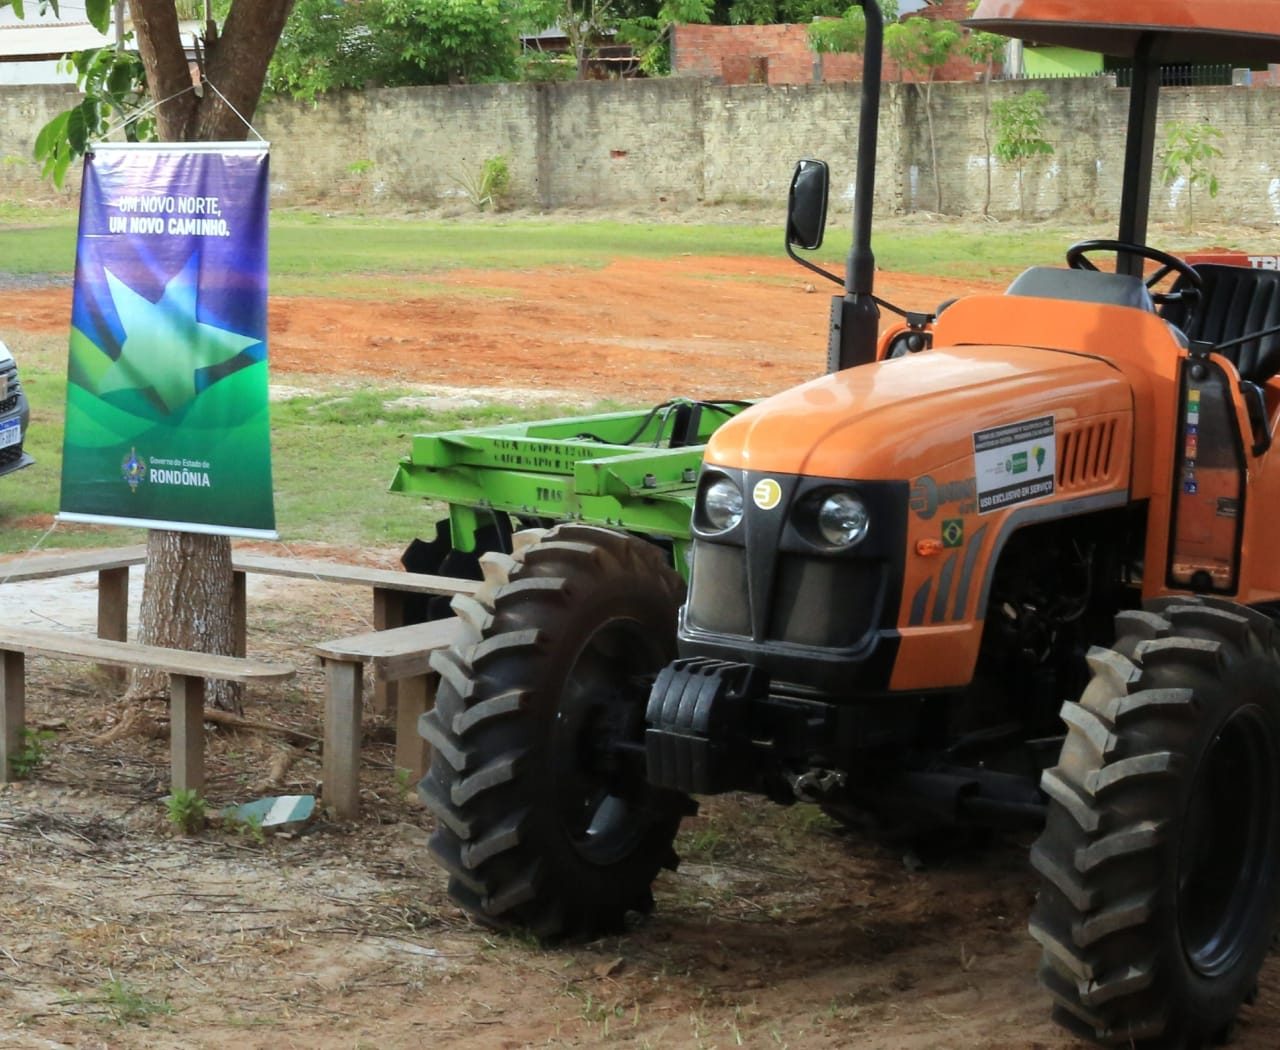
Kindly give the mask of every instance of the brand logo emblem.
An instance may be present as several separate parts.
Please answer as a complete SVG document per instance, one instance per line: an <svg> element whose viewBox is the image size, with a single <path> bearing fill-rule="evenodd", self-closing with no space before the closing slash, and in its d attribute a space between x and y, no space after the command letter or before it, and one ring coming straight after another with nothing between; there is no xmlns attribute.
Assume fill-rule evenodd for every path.
<svg viewBox="0 0 1280 1050"><path fill-rule="evenodd" d="M776 507L781 499L781 488L778 482L771 478L766 478L756 483L753 489L752 498L757 507L763 510L770 510Z"/></svg>
<svg viewBox="0 0 1280 1050"><path fill-rule="evenodd" d="M145 478L147 469L145 460L138 456L135 449L131 449L130 453L122 459L121 470L122 478L129 486L132 491L136 492L139 483Z"/></svg>
<svg viewBox="0 0 1280 1050"><path fill-rule="evenodd" d="M976 495L976 478L971 478L938 483L931 475L923 475L914 482L910 493L909 502L910 508L922 519L927 520L933 517L941 506L957 502L963 503L974 499ZM961 507L961 513L967 512Z"/></svg>

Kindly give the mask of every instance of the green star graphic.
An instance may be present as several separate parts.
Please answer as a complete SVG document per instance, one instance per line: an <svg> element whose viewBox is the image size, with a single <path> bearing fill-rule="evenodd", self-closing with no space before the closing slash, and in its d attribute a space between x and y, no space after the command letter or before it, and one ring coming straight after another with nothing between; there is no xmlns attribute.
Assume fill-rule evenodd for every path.
<svg viewBox="0 0 1280 1050"><path fill-rule="evenodd" d="M196 398L195 373L200 369L227 361L258 340L196 320L197 292L197 267L195 255L167 285L160 300L154 303L125 285L109 271L105 271L113 302L126 336L118 359L106 372L97 388L100 395L119 390L152 389L170 414Z"/></svg>

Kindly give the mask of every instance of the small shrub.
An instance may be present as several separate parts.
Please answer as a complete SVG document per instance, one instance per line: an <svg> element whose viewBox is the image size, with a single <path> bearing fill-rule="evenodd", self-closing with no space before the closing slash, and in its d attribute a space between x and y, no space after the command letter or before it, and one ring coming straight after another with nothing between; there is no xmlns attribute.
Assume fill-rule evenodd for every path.
<svg viewBox="0 0 1280 1050"><path fill-rule="evenodd" d="M100 1001L106 1008L111 1017L117 1024L136 1023L144 1023L153 1016L173 1014L173 1007L165 1001L154 999L114 977L103 986L103 993Z"/></svg>
<svg viewBox="0 0 1280 1050"><path fill-rule="evenodd" d="M994 103L992 108L995 139L994 152L1001 161L1013 163L1016 167L1019 198L1019 217L1025 219L1025 166L1028 159L1053 154L1053 145L1044 138L1046 94L1038 89L1030 89Z"/></svg>
<svg viewBox="0 0 1280 1050"><path fill-rule="evenodd" d="M469 200L478 211L490 207L495 211L502 210L510 191L511 176L507 159L501 155L485 159L478 173L463 175L455 178L455 182L459 185Z"/></svg>
<svg viewBox="0 0 1280 1050"><path fill-rule="evenodd" d="M262 818L256 814L250 814L244 818L232 817L224 817L224 827L234 831L242 837L250 839L257 845L265 845L266 840Z"/></svg>
<svg viewBox="0 0 1280 1050"><path fill-rule="evenodd" d="M192 835L204 828L206 816L206 804L196 791L189 789L179 789L172 792L167 801L168 816L171 823L183 834Z"/></svg>
<svg viewBox="0 0 1280 1050"><path fill-rule="evenodd" d="M1216 197L1219 187L1218 179L1213 169L1215 159L1222 156L1222 151L1212 140L1223 138L1223 133L1210 123L1189 124L1175 121L1168 126L1164 148L1161 155L1163 181L1167 186L1185 177L1187 186L1187 229L1192 230L1194 223L1194 189L1202 186L1211 198Z"/></svg>
<svg viewBox="0 0 1280 1050"><path fill-rule="evenodd" d="M577 75L576 65L570 56L539 51L529 51L520 58L520 81L535 83L576 81Z"/></svg>
<svg viewBox="0 0 1280 1050"><path fill-rule="evenodd" d="M48 730L34 730L25 726L22 731L22 747L9 759L10 773L15 779L25 780L48 759L43 745L53 738L54 734Z"/></svg>

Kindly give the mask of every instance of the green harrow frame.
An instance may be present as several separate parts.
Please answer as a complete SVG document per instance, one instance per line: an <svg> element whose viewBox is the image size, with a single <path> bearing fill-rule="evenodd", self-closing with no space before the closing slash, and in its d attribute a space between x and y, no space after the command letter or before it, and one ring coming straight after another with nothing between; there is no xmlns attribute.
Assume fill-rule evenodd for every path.
<svg viewBox="0 0 1280 1050"><path fill-rule="evenodd" d="M675 399L649 409L521 423L413 436L410 454L401 459L390 491L447 503L452 549L469 554L477 550L477 533L500 512L523 524L538 525L572 521L609 527L670 543L673 567L686 577L691 518L703 447L720 425L750 404L744 401L703 401Z"/></svg>

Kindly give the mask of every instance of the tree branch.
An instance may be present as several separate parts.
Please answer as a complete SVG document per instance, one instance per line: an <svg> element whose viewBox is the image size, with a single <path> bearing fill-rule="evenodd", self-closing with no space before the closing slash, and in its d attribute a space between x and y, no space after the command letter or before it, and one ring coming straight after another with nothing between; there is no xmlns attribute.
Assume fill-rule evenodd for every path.
<svg viewBox="0 0 1280 1050"><path fill-rule="evenodd" d="M293 0L234 0L216 47L207 53L208 79L247 121L252 121L264 83L270 59L292 7ZM240 140L246 137L247 129L242 122L215 93L209 92L201 102L193 140Z"/></svg>
<svg viewBox="0 0 1280 1050"><path fill-rule="evenodd" d="M185 141L199 101L191 90L192 78L181 40L176 8L172 0L129 0L132 21L151 96L155 100L166 100L156 111L159 138L168 141Z"/></svg>

